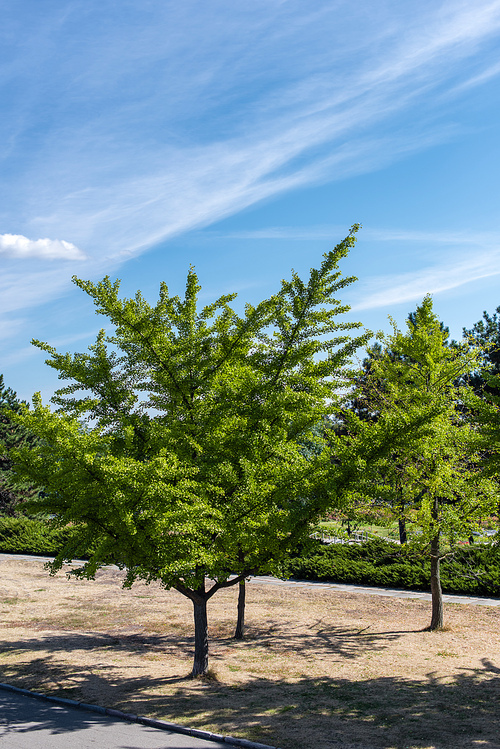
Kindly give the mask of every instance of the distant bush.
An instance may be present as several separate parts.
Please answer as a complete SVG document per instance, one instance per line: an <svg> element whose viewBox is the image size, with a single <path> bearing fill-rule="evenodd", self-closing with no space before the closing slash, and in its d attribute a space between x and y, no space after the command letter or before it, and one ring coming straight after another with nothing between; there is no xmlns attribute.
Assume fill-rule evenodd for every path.
<svg viewBox="0 0 500 749"><path fill-rule="evenodd" d="M430 560L420 557L412 547L404 547L382 540L374 540L360 545L335 544L327 545L319 541L315 542L305 551L292 558L288 564L288 574L296 578L354 584L400 588L429 591L430 587ZM500 596L500 544L463 547L441 562L441 581L444 592L462 594Z"/></svg>
<svg viewBox="0 0 500 749"><path fill-rule="evenodd" d="M0 553L18 553L51 556L55 556L63 545L71 535L71 528L58 528L48 520L32 518L26 516L14 517L0 516Z"/></svg>

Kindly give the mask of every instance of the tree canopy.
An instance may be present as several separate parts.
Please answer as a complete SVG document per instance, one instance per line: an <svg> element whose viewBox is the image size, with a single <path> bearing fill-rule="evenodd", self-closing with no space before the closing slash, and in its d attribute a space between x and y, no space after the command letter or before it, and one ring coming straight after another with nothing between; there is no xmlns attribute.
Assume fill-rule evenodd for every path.
<svg viewBox="0 0 500 749"><path fill-rule="evenodd" d="M113 336L101 331L87 353L61 354L45 342L33 342L51 356L46 362L68 383L53 396L56 412L34 397L34 407L16 418L41 439L37 451L21 448L16 453L16 472L45 487L34 508L55 515L61 524L75 523L75 534L51 566L54 571L84 549L93 549L88 562L74 574L92 577L100 566L111 561L126 569L126 585L140 578L174 588L194 602L195 652L193 674L206 672L208 661L206 602L217 590L258 572L279 572L281 561L295 544L308 535L311 526L339 494L339 467L332 466L324 437L315 427L336 407L353 352L367 340L367 334L355 334L361 324L337 321L348 309L337 297L355 278L344 278L337 266L355 242L356 227L303 281L295 271L272 297L238 315L231 306L236 294L227 294L198 311L199 282L193 269L189 270L184 299L171 295L163 282L157 304L151 307L139 292L132 299L119 299L119 282L106 278L98 284L74 278L75 283L93 299L97 313L106 317L116 329ZM317 447L304 455L303 443Z"/></svg>
<svg viewBox="0 0 500 749"><path fill-rule="evenodd" d="M474 324L471 329L463 328L463 334L468 337L472 344L476 345L481 354L478 368L467 376L466 381L473 387L476 394L480 395L484 393L487 395L492 394L496 396L500 396L500 390L498 386L491 383L491 378L500 375L500 307L497 307L493 315L483 312L483 318Z"/></svg>

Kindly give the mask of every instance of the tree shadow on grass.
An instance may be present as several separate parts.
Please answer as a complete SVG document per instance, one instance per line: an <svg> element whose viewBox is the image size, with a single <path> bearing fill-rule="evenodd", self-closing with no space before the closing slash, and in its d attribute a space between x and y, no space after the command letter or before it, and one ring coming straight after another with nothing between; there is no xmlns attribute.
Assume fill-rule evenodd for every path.
<svg viewBox="0 0 500 749"><path fill-rule="evenodd" d="M284 678L278 675L275 679L251 677L238 684L228 684L215 680L193 680L184 675L169 677L149 677L142 667L135 675L126 674L111 661L117 649L164 652L173 648L172 639L154 635L131 635L124 637L63 633L43 636L38 641L28 640L0 643L1 651L30 651L29 658L20 663L5 663L0 673L0 679L11 684L153 717L158 717L193 727L258 740L287 749L328 749L341 746L345 749L429 749L498 749L500 745L500 669L498 664L483 658L483 668L463 670L459 675L443 679L430 672L424 680L389 676L355 681L348 678ZM103 648L103 669L78 670L53 658L52 653L65 650ZM191 651L191 639L185 638L185 647Z"/></svg>
<svg viewBox="0 0 500 749"><path fill-rule="evenodd" d="M271 648L276 651L294 653L292 652L306 653L312 649L316 652L322 652L325 656L332 655L346 659L356 659L362 657L367 651L371 653L384 650L390 642L397 640L404 635L417 630L383 631L377 631L370 626L364 627L341 627L325 623L321 620L316 620L305 633L300 626L295 632L293 628L283 629L281 622L267 627L247 626L245 633L245 642L249 645L254 645L264 648Z"/></svg>
<svg viewBox="0 0 500 749"><path fill-rule="evenodd" d="M343 627L326 624L318 618L305 633L301 626L283 628L282 623L270 623L267 627L246 626L244 642L239 643L229 634L234 628L217 627L217 633L211 636L212 659L218 660L216 653L236 646L270 650L281 653L306 653L313 650L326 656L334 655L346 659L362 658L367 652L371 653L385 649L389 643L411 632L420 630L377 631L369 627ZM46 631L35 640L30 638L12 645L18 649L28 649L32 651L62 651L104 649L109 648L128 653L156 653L191 659L194 651L194 634L191 628L187 627L179 632L171 632L167 635L152 632L128 631L113 628L108 632L87 632L56 629L52 635ZM13 648L4 643L10 652Z"/></svg>

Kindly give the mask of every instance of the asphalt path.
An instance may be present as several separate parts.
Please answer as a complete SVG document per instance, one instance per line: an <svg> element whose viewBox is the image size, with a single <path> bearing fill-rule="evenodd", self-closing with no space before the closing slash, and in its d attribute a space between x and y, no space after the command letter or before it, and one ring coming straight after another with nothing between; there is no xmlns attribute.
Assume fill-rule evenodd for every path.
<svg viewBox="0 0 500 749"><path fill-rule="evenodd" d="M369 587L354 585L334 583L327 583L312 581L295 580L293 579L283 580L268 576L259 576L250 579L261 584L268 584L301 588L316 589L324 589L342 592L353 592L365 595L371 595L409 599L432 600L431 594L426 592L409 590L384 588L380 587ZM443 594L443 600L447 603L500 607L500 598L475 597L451 594Z"/></svg>
<svg viewBox="0 0 500 749"><path fill-rule="evenodd" d="M342 592L351 592L369 595L409 599L431 600L431 594L426 592L409 590L374 587L314 581L307 581L291 579L283 580L270 576L256 576L249 578L250 582L255 582L270 585L285 586L315 589L324 589ZM451 594L443 594L444 603L454 603L458 604L500 607L500 598L477 597ZM33 560L38 560L42 562L52 561L53 558L28 555L8 554L0 554L0 563L4 560L10 559ZM71 563L76 566L85 564L82 560L75 560ZM117 566L111 565L107 568L118 570Z"/></svg>
<svg viewBox="0 0 500 749"><path fill-rule="evenodd" d="M0 689L0 749L74 749L229 749L229 744L223 741L206 740L169 731L129 722L119 718L97 714L89 710L59 705L46 701Z"/></svg>

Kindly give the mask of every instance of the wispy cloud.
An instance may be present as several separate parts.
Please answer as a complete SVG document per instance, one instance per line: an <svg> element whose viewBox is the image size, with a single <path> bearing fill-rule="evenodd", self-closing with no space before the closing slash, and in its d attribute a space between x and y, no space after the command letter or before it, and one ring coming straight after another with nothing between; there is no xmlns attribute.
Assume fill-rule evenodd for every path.
<svg viewBox="0 0 500 749"><path fill-rule="evenodd" d="M434 231L393 228L380 228L371 226L362 228L358 238L364 241L377 242L412 242L422 244L436 244L456 246L469 245L475 247L500 247L500 236L499 232L471 231L456 231L450 230ZM200 239L204 236L211 239L239 239L258 240L281 239L289 241L297 240L318 241L330 240L338 241L339 236L346 235L346 224L322 224L305 226L270 226L252 230L244 230L223 232L206 230L200 235Z"/></svg>
<svg viewBox="0 0 500 749"><path fill-rule="evenodd" d="M477 280L500 275L500 235L492 233L477 234L436 232L396 232L372 231L373 235L389 240L398 240L402 245L402 252L406 251L404 242L420 242L430 246L448 245L448 251L439 253L440 261L414 271L376 276L358 284L354 293L353 311L386 307L390 309L396 305L421 299L429 293L434 295L464 286Z"/></svg>
<svg viewBox="0 0 500 749"><path fill-rule="evenodd" d="M0 85L15 86L23 94L14 99L15 118L4 112L0 129L6 180L0 187L0 227L6 232L20 229L30 236L66 237L65 241L45 247L25 239L33 258L84 259L87 276L107 271L175 235L213 223L259 201L290 189L370 171L456 134L439 111L439 102L462 84L470 88L497 74L495 52L487 47L500 31L500 1L479 0L472 6L458 0L420 4L374 3L318 2L313 11L298 2L262 2L247 5L218 0L205 7L194 0L183 3L151 1L140 13L135 3L126 3L118 24L115 2L90 0L47 13L43 8L17 30L14 17L3 44L11 62L0 76ZM44 276L43 294L36 290L42 270L36 267L26 278L26 268L11 268L11 283L19 289L29 287L25 305L62 292L70 277L66 269ZM11 261L25 257L18 242Z"/></svg>
<svg viewBox="0 0 500 749"><path fill-rule="evenodd" d="M453 289L483 278L500 275L500 251L492 268L489 258L469 263L463 262L452 268L440 265L417 272L410 272L403 274L383 276L371 279L369 283L362 285L362 301L352 304L352 310L357 311L384 307L391 308L399 304L422 299L427 294L436 294Z"/></svg>
<svg viewBox="0 0 500 749"><path fill-rule="evenodd" d="M500 233L492 231L434 231L365 227L358 236L365 246L373 247L373 253L378 254L377 243L397 243L400 257L412 256L421 266L429 256L438 255L440 259L439 263L431 263L410 272L381 274L358 282L352 289L353 298L352 307L353 311L385 307L390 308L395 305L421 299L427 293L436 294L466 285L474 281L500 275ZM204 231L200 238L227 240L239 239L252 241L269 240L338 242L338 238L345 235L347 227L335 225L319 225L315 226L272 226L259 229L224 233Z"/></svg>
<svg viewBox="0 0 500 749"><path fill-rule="evenodd" d="M0 255L15 258L37 258L47 260L53 260L60 259L70 261L84 260L86 256L81 250L72 243L63 240L43 239L32 240L22 235L4 234L0 236Z"/></svg>
<svg viewBox="0 0 500 749"><path fill-rule="evenodd" d="M234 239L251 240L261 240L314 241L333 240L346 231L346 225L323 225L313 226L299 226L295 227L291 226L273 226L252 230L243 230L223 232L219 232L207 230L203 231L202 237L232 240Z"/></svg>
<svg viewBox="0 0 500 749"><path fill-rule="evenodd" d="M9 354L2 356L2 366L5 367L17 364L27 359L38 356L47 356L46 352L42 352L37 347L31 345L18 348ZM50 340L50 344L56 348L62 347L66 347L83 340L88 341L92 344L95 342L95 338L99 330L97 329L87 330L77 334L62 336ZM104 326L106 330L112 331L109 326ZM2 337L1 332L2 329L0 324L0 338Z"/></svg>

